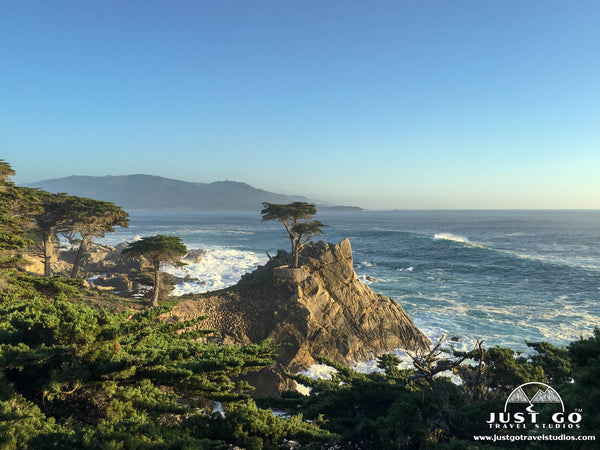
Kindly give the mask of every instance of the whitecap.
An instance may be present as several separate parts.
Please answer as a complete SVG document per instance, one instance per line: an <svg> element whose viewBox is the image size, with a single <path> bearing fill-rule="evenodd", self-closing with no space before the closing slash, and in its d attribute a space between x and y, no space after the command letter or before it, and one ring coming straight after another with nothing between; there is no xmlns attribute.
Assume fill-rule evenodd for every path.
<svg viewBox="0 0 600 450"><path fill-rule="evenodd" d="M449 233L435 233L433 239L437 241L442 240L450 241L464 244L468 247L485 248L485 246L479 243L473 243L466 237Z"/></svg>
<svg viewBox="0 0 600 450"><path fill-rule="evenodd" d="M359 275L358 277L361 282L368 285L377 280L372 277L367 276L363 275Z"/></svg>
<svg viewBox="0 0 600 450"><path fill-rule="evenodd" d="M470 240L468 238L450 233L436 233L433 238L435 240L445 240L464 243L467 244L471 244Z"/></svg>
<svg viewBox="0 0 600 450"><path fill-rule="evenodd" d="M222 247L216 247L208 250L199 263L193 263L180 268L165 264L164 271L180 278L186 278L190 280L177 284L174 289L173 295L178 296L186 294L193 294L222 289L236 284L244 274L253 271L256 267L265 263L267 257L257 253Z"/></svg>
<svg viewBox="0 0 600 450"><path fill-rule="evenodd" d="M405 272L403 273L409 272L413 272L414 268L414 267L410 266L412 267L402 268L401 268L396 269L400 272Z"/></svg>

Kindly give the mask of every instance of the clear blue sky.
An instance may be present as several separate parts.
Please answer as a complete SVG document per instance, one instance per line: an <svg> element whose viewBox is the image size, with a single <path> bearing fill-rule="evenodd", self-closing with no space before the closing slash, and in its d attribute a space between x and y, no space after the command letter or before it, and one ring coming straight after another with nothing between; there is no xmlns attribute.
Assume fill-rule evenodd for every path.
<svg viewBox="0 0 600 450"><path fill-rule="evenodd" d="M18 183L65 176L143 173L200 182L240 180L263 189L372 208L600 208L600 2L535 0L413 1L254 1L146 0L140 1L23 0L0 2L0 157L13 165Z"/></svg>

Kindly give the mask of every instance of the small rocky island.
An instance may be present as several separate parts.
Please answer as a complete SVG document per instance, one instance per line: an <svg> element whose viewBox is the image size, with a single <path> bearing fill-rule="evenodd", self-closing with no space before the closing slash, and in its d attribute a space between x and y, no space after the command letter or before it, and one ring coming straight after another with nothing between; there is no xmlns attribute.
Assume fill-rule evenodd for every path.
<svg viewBox="0 0 600 450"><path fill-rule="evenodd" d="M213 339L223 343L249 344L269 339L275 344L283 344L279 351L276 367L253 374L251 382L256 388L256 395L271 395L294 387L294 382L285 377L286 372L293 373L304 370L316 363L314 357L319 355L347 364L367 360L396 349L416 351L429 349L431 342L414 324L397 301L373 291L359 279L354 270L350 241L346 239L337 244L310 243L301 254L301 268L295 269L289 268L290 255L282 250L265 265L244 276L238 284L227 289L198 295L181 301L168 315L168 320L185 320L206 315L201 327L215 330Z"/></svg>

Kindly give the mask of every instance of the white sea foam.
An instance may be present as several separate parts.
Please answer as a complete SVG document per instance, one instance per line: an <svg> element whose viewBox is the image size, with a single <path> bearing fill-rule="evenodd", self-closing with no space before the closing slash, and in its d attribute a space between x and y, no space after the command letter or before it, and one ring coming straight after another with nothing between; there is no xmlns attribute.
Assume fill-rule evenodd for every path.
<svg viewBox="0 0 600 450"><path fill-rule="evenodd" d="M332 375L337 372L334 368L323 364L316 364L311 366L306 370L299 373L311 378L316 379L331 379ZM362 373L369 373L376 372L383 373L383 370L379 368L377 358L372 360L355 363L351 368L356 371ZM397 368L404 369L409 369L413 368L413 360L403 349L398 349L390 352L399 358L400 362ZM420 330L429 337L433 343L437 343L444 333L442 329L435 327L425 327ZM310 389L303 385L297 385L297 391L307 396L310 392ZM440 376L449 376L454 383L460 384L460 380L450 372L446 371ZM451 345L446 340L443 347L449 350ZM450 354L443 354L439 358L448 357Z"/></svg>
<svg viewBox="0 0 600 450"><path fill-rule="evenodd" d="M434 240L446 240L464 243L467 244L472 244L468 238L450 233L436 233L434 236Z"/></svg>
<svg viewBox="0 0 600 450"><path fill-rule="evenodd" d="M597 264L597 260L593 258L580 257L576 256L564 257L549 255L538 255L530 254L509 250L496 250L503 253L511 255L521 259L531 260L540 262L566 266L588 270L596 270L600 269L600 265Z"/></svg>
<svg viewBox="0 0 600 450"><path fill-rule="evenodd" d="M360 266L365 267L370 267L374 266L374 264L368 261L362 261L361 263L360 261Z"/></svg>
<svg viewBox="0 0 600 450"><path fill-rule="evenodd" d="M303 395L307 396L310 394L311 388L308 387L300 383L296 382L296 391Z"/></svg>
<svg viewBox="0 0 600 450"><path fill-rule="evenodd" d="M594 299L583 300L577 297L577 293L557 295L553 302L544 307L533 309L528 303L498 304L465 302L461 297L447 293L434 296L417 293L397 297L401 304L410 304L419 308L410 313L415 325L436 343L442 333L448 336L447 344L459 351L469 351L475 346L478 338L484 340L484 346L489 347L495 345L508 346L514 350L530 354L534 352L526 345L526 341L533 342L547 341L552 343L569 342L581 337L590 335L597 320L597 316L590 312L594 304ZM486 332L479 336L469 333L469 325L475 319ZM443 305L433 309L423 305L415 297ZM507 337L506 329L514 330L513 336ZM459 338L456 342L452 341L453 335ZM442 328L431 324L444 324ZM448 311L452 311L452 315L448 316Z"/></svg>
<svg viewBox="0 0 600 450"><path fill-rule="evenodd" d="M363 274L357 274L358 277L361 282L368 285L372 283L387 283L391 281L390 279L384 278L376 278L372 276Z"/></svg>
<svg viewBox="0 0 600 450"><path fill-rule="evenodd" d="M435 233L433 239L437 241L440 240L452 241L453 242L461 243L468 247L485 248L485 246L479 243L475 243L471 241L466 237L449 233Z"/></svg>
<svg viewBox="0 0 600 450"><path fill-rule="evenodd" d="M266 262L267 257L253 252L221 247L217 247L207 250L200 263L188 265L180 268L169 265L164 266L165 271L179 278L191 277L191 280L176 285L173 294L177 296L187 294L199 293L226 288L238 282L243 274L250 272L260 265Z"/></svg>
<svg viewBox="0 0 600 450"><path fill-rule="evenodd" d="M331 379L332 375L337 372L334 368L325 364L315 364L311 366L306 370L298 373L304 375L310 378L317 379Z"/></svg>
<svg viewBox="0 0 600 450"><path fill-rule="evenodd" d="M378 359L372 359L372 360L355 363L352 367L352 369L358 372L363 373L369 373L376 372L383 373L384 371L378 367ZM409 369L413 367L412 360L404 350L398 349L388 353L393 354L399 358L401 362L398 366L401 369Z"/></svg>
<svg viewBox="0 0 600 450"><path fill-rule="evenodd" d="M368 279L367 279L365 275L359 275L358 277L361 282L368 285L372 283L373 282Z"/></svg>
<svg viewBox="0 0 600 450"><path fill-rule="evenodd" d="M403 273L409 272L413 272L414 268L414 267L410 266L412 267L402 268L401 268L396 269L400 272L405 272Z"/></svg>
<svg viewBox="0 0 600 450"><path fill-rule="evenodd" d="M221 402L218 402L216 401L213 406L212 413L216 413L220 415L221 417L225 417L225 411Z"/></svg>

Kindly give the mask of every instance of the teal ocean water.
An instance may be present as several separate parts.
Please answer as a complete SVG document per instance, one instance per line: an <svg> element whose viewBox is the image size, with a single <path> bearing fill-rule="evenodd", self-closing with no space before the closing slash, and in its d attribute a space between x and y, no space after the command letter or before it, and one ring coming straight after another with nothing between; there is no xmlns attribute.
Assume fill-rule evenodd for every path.
<svg viewBox="0 0 600 450"><path fill-rule="evenodd" d="M443 334L455 339L455 347L469 349L478 338L485 340L486 346L503 345L527 351L526 341L548 341L556 345L562 345L592 332L594 326L600 326L600 211L395 211L391 212L327 212L319 214L318 219L329 225L321 239L331 243L347 237L352 243L356 273L374 290L396 299L421 329L434 339ZM178 275L190 274L202 281L182 284L177 287L177 293L196 292L224 287L235 283L241 275L267 260L267 252L274 255L278 248L288 249L289 241L282 226L277 223L262 223L258 212L132 212L130 226L106 237L103 241L112 244L158 233L179 235L189 247L207 249L208 253L200 264L189 266Z"/></svg>

